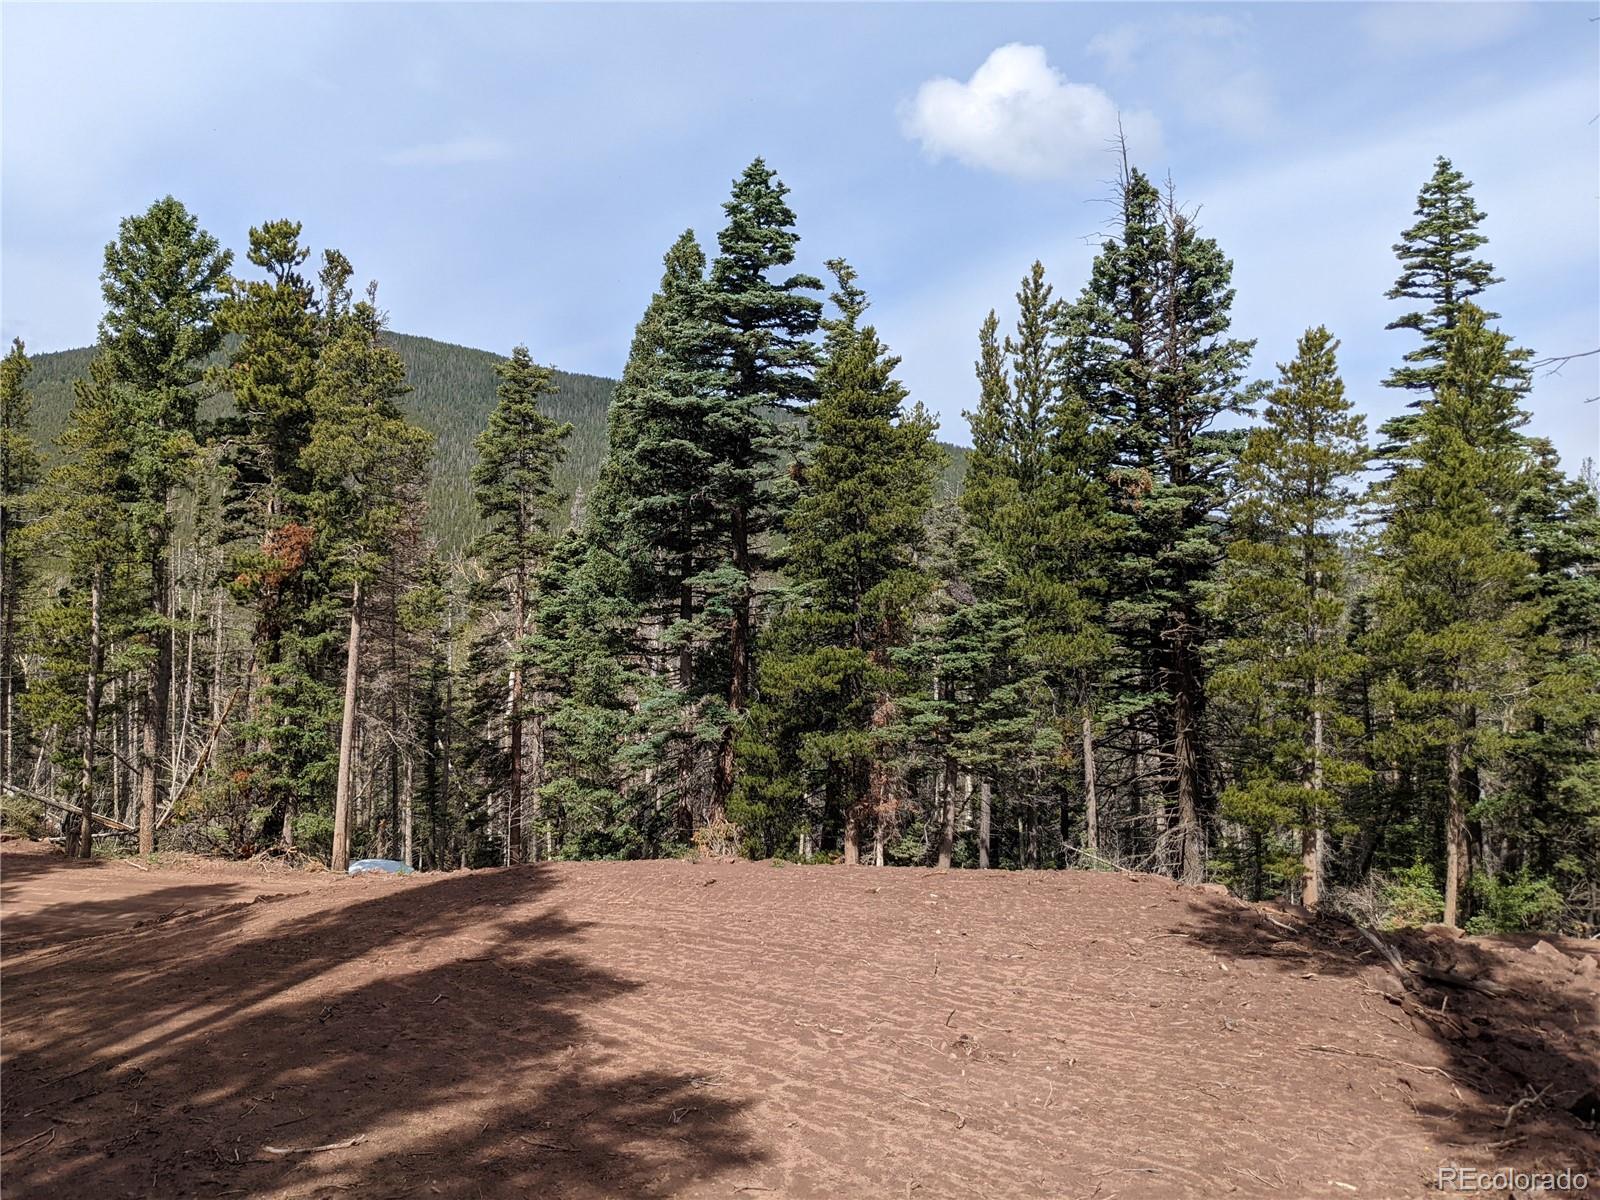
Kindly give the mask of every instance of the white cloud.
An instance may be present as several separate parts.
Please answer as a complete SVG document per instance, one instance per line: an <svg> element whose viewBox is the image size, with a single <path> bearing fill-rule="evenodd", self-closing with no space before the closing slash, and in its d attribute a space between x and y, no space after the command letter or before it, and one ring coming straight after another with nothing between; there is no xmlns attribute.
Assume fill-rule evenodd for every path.
<svg viewBox="0 0 1600 1200"><path fill-rule="evenodd" d="M1013 43L995 49L966 82L941 77L922 84L913 100L901 107L902 129L933 159L953 158L966 165L1025 179L1060 178L1080 173L1086 167L1103 164L1105 150L1117 135L1119 111L1111 98L1097 86L1070 82L1048 63L1043 47ZM1159 141L1159 124L1147 113L1121 114L1122 127L1131 147L1143 156L1153 153Z"/></svg>
<svg viewBox="0 0 1600 1200"><path fill-rule="evenodd" d="M1159 81L1168 100L1163 110L1170 117L1248 138L1265 133L1275 120L1276 104L1271 87L1259 64L1251 24L1228 15L1179 13L1161 18L1124 23L1097 34L1086 44L1085 53L1100 60L1109 74L1134 76L1141 81Z"/></svg>
<svg viewBox="0 0 1600 1200"><path fill-rule="evenodd" d="M1368 6L1364 9L1362 24L1370 44L1382 54L1398 57L1460 52L1491 44L1512 32L1528 15L1528 6L1496 3L1408 3L1396 2Z"/></svg>
<svg viewBox="0 0 1600 1200"><path fill-rule="evenodd" d="M391 152L384 156L384 162L393 166L437 167L500 161L509 158L512 152L510 145L499 139L477 136L466 136L445 142L418 144Z"/></svg>

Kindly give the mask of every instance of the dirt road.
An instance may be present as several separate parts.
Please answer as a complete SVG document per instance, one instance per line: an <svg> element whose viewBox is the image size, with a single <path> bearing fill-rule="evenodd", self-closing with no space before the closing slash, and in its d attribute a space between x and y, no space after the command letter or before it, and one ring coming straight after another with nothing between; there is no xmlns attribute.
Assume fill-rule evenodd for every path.
<svg viewBox="0 0 1600 1200"><path fill-rule="evenodd" d="M1354 930L1135 875L811 868L747 863L558 864L437 876L341 878L223 863L139 870L122 863L73 864L39 846L9 844L0 855L3 962L3 1191L7 1199L134 1196L593 1197L1424 1197L1440 1164L1556 1169L1600 1163L1591 1105L1600 1091L1600 986L1591 948L1400 936L1409 990Z"/></svg>

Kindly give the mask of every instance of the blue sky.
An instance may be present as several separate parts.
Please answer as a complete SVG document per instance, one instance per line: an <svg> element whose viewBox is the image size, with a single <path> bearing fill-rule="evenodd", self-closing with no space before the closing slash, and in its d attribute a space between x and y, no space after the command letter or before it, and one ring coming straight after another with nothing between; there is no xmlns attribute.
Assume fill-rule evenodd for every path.
<svg viewBox="0 0 1600 1200"><path fill-rule="evenodd" d="M904 358L902 376L954 440L965 441L977 325L991 305L1005 313L1028 263L1040 257L1059 292L1077 292L1107 215L1105 135L1120 114L1139 165L1166 176L1236 262L1236 331L1258 339L1254 371L1269 376L1306 326L1325 322L1341 340L1350 394L1378 418L1398 404L1377 382L1413 340L1382 327L1402 309L1382 296L1397 272L1390 249L1437 154L1448 154L1474 181L1501 284L1489 296L1506 329L1541 356L1600 347L1600 29L1596 4L862 5L41 5L7 2L1 9L0 331L41 351L89 343L99 314L99 257L119 218L171 191L232 247L263 218L294 216L314 247L339 246L379 289L395 329L506 352L519 341L563 369L616 375L667 245L690 225L711 245L731 178L758 153L792 186L805 268L840 254L858 266L882 334ZM1600 356L1537 380L1530 431L1552 437L1572 470L1600 439Z"/></svg>

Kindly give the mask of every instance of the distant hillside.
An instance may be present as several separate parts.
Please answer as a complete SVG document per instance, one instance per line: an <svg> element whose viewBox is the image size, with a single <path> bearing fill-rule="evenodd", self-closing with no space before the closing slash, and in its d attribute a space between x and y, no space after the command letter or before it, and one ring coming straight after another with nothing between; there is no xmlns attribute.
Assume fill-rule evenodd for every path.
<svg viewBox="0 0 1600 1200"><path fill-rule="evenodd" d="M495 402L496 377L492 368L502 355L411 335L393 333L386 335L405 361L412 390L403 403L414 420L437 437L433 478L429 489L430 521L441 540L450 545L463 545L475 525L470 490L470 470L475 459L474 442ZM566 459L557 483L570 498L577 488L590 489L606 454L606 415L615 379L556 371L557 394L547 400L547 410L555 419L573 423ZM35 398L35 431L39 441L48 447L63 428L71 402L73 381L86 377L95 350L84 348L36 355L29 384ZM965 469L966 449L945 445L951 461L945 473L944 488L952 493ZM225 395L212 400L208 416L225 412L230 400Z"/></svg>

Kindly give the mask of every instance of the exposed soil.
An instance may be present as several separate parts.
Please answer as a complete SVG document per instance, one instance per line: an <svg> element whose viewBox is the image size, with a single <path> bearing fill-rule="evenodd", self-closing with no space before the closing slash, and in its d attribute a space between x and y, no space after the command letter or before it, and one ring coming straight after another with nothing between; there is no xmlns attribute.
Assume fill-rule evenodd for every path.
<svg viewBox="0 0 1600 1200"><path fill-rule="evenodd" d="M1404 934L1384 941L1408 960L1399 973L1352 927L1137 875L1076 872L975 872L670 862L561 864L433 876L341 878L283 868L188 862L139 870L124 863L75 864L36 844L0 848L3 961L3 1189L6 1199L133 1196L592 1197L1419 1197L1432 1194L1440 1164L1551 1170L1600 1164L1600 959L1593 944Z"/></svg>

